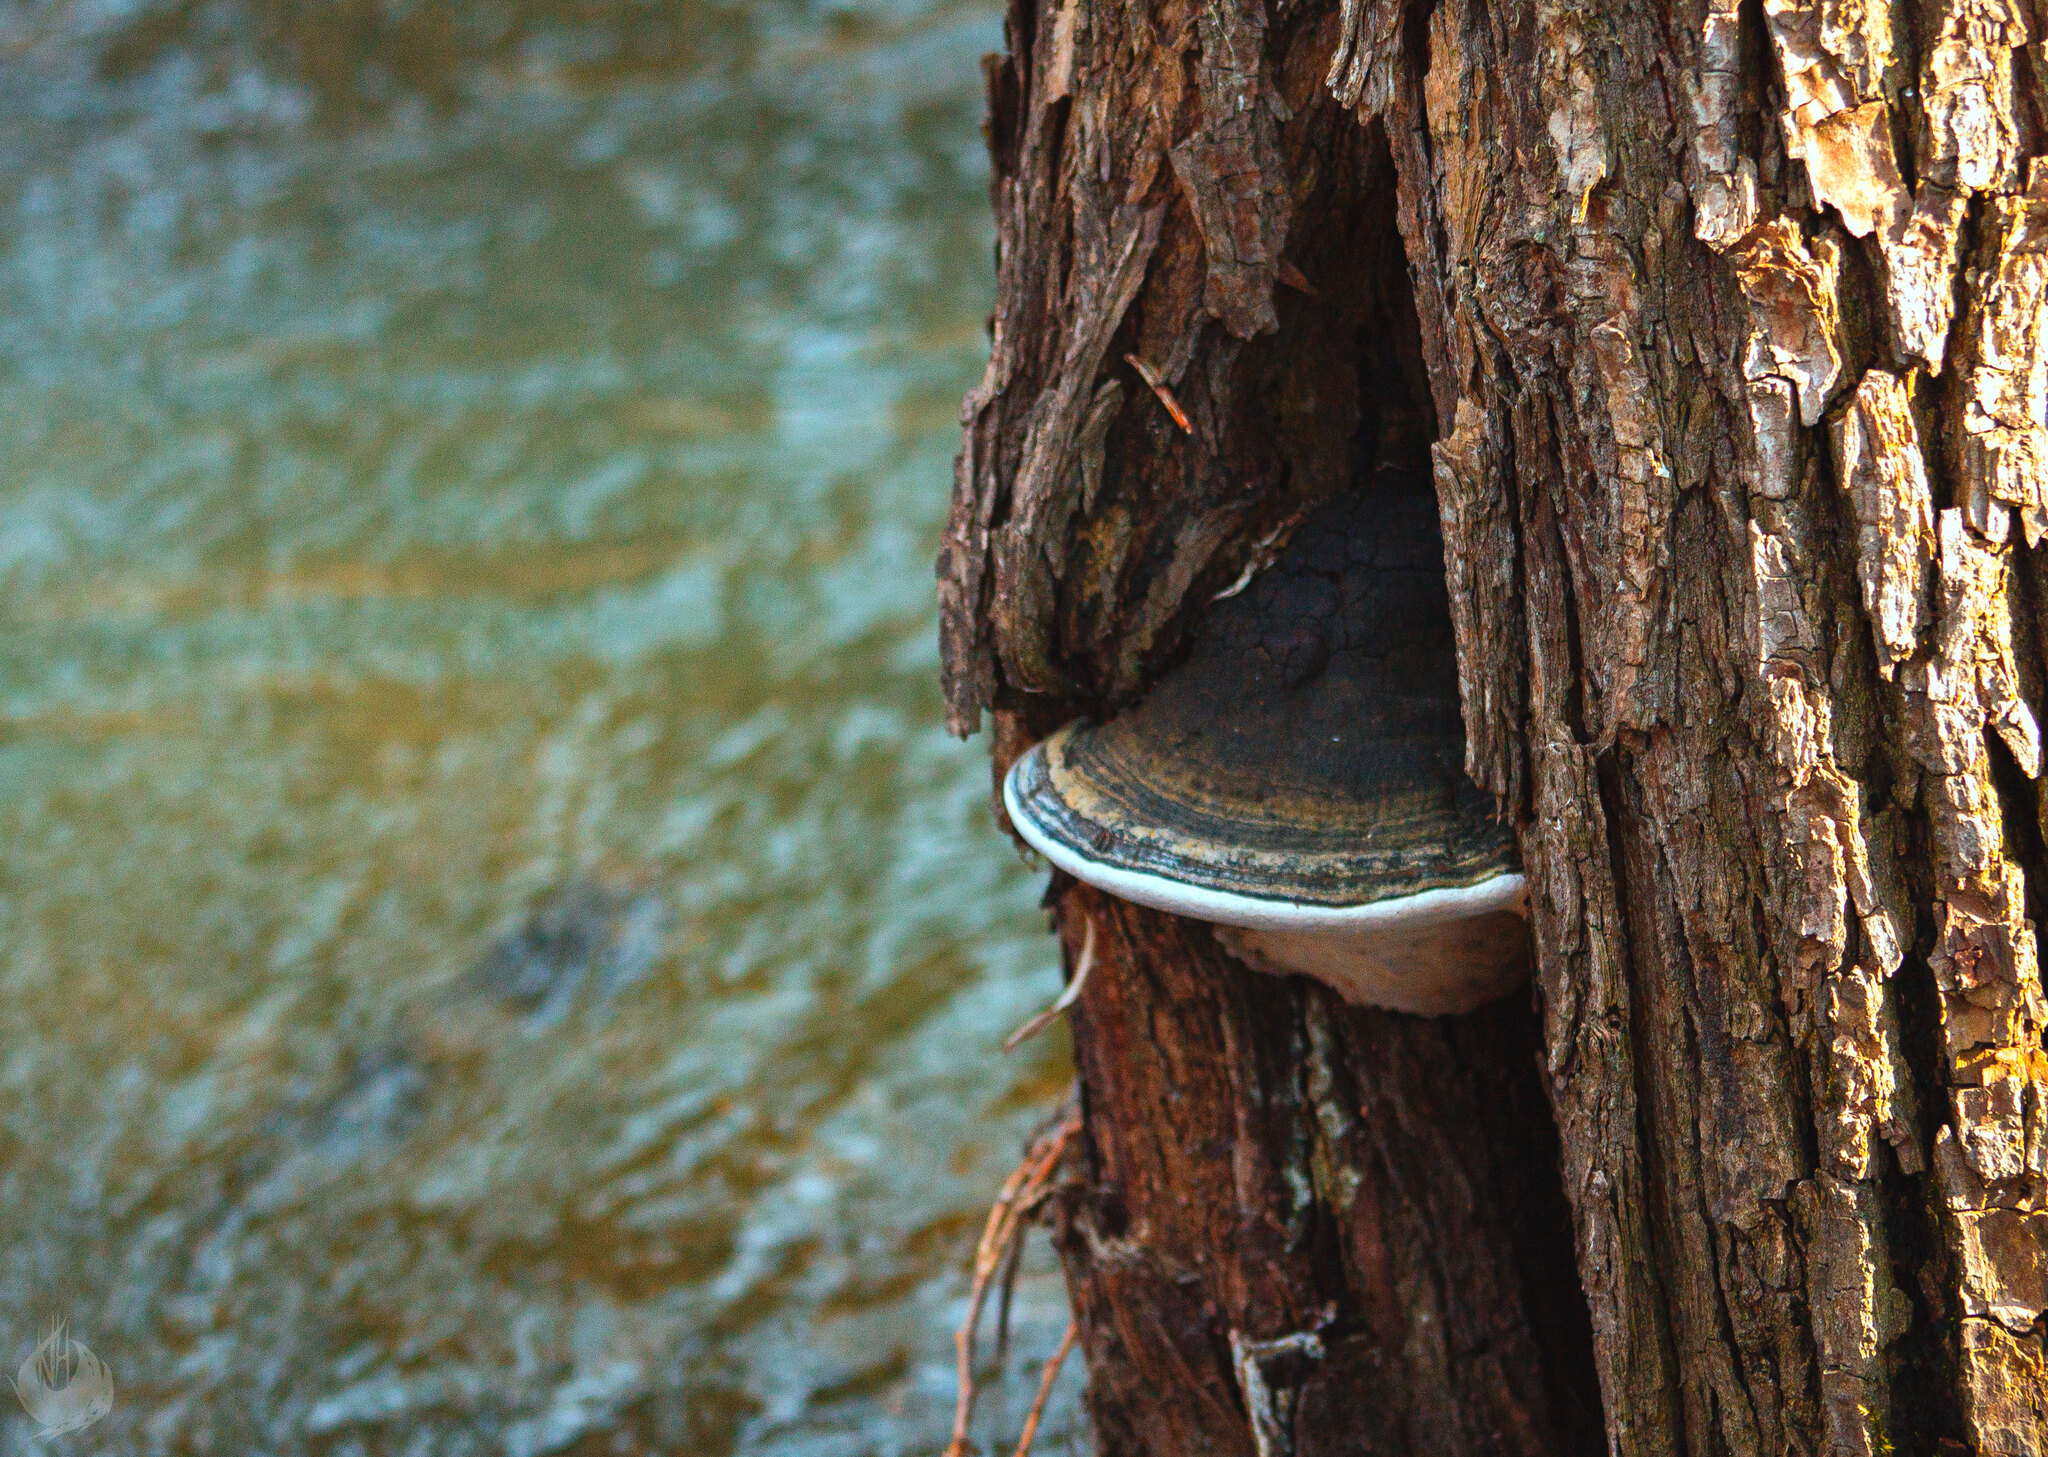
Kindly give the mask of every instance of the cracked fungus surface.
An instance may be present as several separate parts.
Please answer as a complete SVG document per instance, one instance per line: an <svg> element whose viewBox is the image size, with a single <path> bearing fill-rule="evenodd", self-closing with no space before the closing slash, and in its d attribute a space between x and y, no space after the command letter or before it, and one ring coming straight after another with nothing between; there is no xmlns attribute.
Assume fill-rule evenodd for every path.
<svg viewBox="0 0 2048 1457"><path fill-rule="evenodd" d="M1056 1045L1001 1060L995 1044L1056 988L1029 878L989 830L984 757L941 732L930 573L962 391L980 371L989 280L976 61L1000 39L991 3L402 5L142 2L0 8L0 870L0 1365L11 1371L53 1312L110 1365L116 1404L71 1450L140 1453L937 1452L951 1411L950 1338L982 1209L1067 1073ZM1051 1351L1066 1315L1042 1246L1018 1295L1018 1363ZM1032 1386L1027 1370L984 1403L991 1429L1014 1429ZM1073 1369L1043 1451L1073 1440ZM26 1450L32 1428L7 1398L0 1450Z"/></svg>

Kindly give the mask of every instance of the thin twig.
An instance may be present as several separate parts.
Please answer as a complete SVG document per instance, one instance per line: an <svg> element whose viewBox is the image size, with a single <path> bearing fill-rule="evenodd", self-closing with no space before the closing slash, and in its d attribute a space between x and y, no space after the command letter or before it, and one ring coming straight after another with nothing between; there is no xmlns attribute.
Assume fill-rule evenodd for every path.
<svg viewBox="0 0 2048 1457"><path fill-rule="evenodd" d="M944 1457L973 1457L974 1449L966 1437L974 1393L971 1370L972 1357L971 1324L964 1324L955 1334L958 1371L957 1378L959 1390L952 1438L945 1450Z"/></svg>
<svg viewBox="0 0 2048 1457"><path fill-rule="evenodd" d="M1258 573L1262 572L1276 560L1307 513L1305 509L1293 513L1275 526L1255 543L1238 578L1230 586L1212 596L1212 601L1221 601L1236 596L1246 588Z"/></svg>
<svg viewBox="0 0 2048 1457"><path fill-rule="evenodd" d="M1009 1346L1011 1315L1015 1289L1026 1241L1019 1239L1012 1242L1000 1281L996 1322L996 1347L994 1357L995 1364L1000 1368L1006 1360Z"/></svg>
<svg viewBox="0 0 2048 1457"><path fill-rule="evenodd" d="M1050 1181L1068 1145L1083 1127L1078 1107L1058 1127L1034 1142L1017 1168L1008 1176L992 1207L976 1251L968 1313L955 1337L958 1366L958 1394L952 1436L944 1457L970 1457L974 1450L967 1436L976 1392L973 1377L975 1331L990 1287L1027 1220L1045 1198Z"/></svg>
<svg viewBox="0 0 2048 1457"><path fill-rule="evenodd" d="M1031 1447L1057 1377L1066 1359L1078 1341L1078 1321L1070 1319L1061 1343L1054 1355L1047 1362L1033 1403L1028 1413L1014 1457L1028 1457Z"/></svg>
<svg viewBox="0 0 2048 1457"><path fill-rule="evenodd" d="M1030 1019L1009 1036L1002 1045L1003 1051L1007 1053L1044 1030L1078 999L1095 959L1095 926L1092 917L1085 921L1084 941L1075 973L1054 1003Z"/></svg>
<svg viewBox="0 0 2048 1457"><path fill-rule="evenodd" d="M1134 354L1126 353L1124 357L1154 393L1176 423L1185 433L1192 434L1193 429L1191 421L1167 384L1151 366Z"/></svg>

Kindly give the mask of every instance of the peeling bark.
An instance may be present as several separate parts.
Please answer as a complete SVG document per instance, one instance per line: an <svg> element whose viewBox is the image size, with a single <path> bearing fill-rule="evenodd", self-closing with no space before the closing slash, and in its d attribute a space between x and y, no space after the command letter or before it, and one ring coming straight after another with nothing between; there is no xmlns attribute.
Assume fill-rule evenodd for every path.
<svg viewBox="0 0 2048 1457"><path fill-rule="evenodd" d="M1118 948L1075 1019L1088 1128L1060 1217L1104 1452L1292 1451L1580 1452L1596 1420L1617 1452L2048 1454L2048 1025L2034 928L2048 863L2039 717L2048 687L2048 157L2044 8L2021 0L1592 2L1013 0L1009 56L990 70L1000 284L989 373L971 397L941 571L949 713L963 733L994 711L997 767L1066 718L1115 712L1169 668L1191 625L1311 504L1429 456L1443 524L1472 775L1517 823L1532 886L1537 1009L1434 1024L1357 1012L1233 964L1204 931L1064 885L1053 902L1066 939L1090 916ZM1556 1142L1527 1133L1518 1067L1542 1085ZM1542 1294L1544 1239L1571 1242L1573 1288ZM1507 1228L1491 1214L1513 1190L1555 1227ZM1143 360L1192 425L1183 431L1124 357Z"/></svg>

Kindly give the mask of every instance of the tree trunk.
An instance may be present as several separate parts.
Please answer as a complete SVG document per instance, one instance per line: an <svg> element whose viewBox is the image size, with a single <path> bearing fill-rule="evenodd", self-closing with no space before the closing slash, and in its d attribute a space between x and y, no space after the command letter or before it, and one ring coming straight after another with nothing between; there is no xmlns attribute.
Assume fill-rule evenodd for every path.
<svg viewBox="0 0 2048 1457"><path fill-rule="evenodd" d="M1070 954L1094 926L1098 963L1073 1018L1087 1125L1058 1221L1104 1454L1590 1452L1691 1454L2048 1452L2048 1056L2031 908L2048 875L2036 710L2048 679L2043 310L2048 250L2048 100L2036 43L2048 16L2005 0L1918 3L1398 0L1012 0L1008 57L989 66L999 285L988 376L971 396L941 577L947 698L959 732L994 710L996 769L1066 718L1114 713L1166 670L1204 609L1313 503L1356 485L1375 459L1429 450L1452 593L1471 773L1517 823L1532 890L1536 997L1437 1022L1344 1008L1324 989L1240 968L1202 928L1057 882L1051 900Z"/></svg>

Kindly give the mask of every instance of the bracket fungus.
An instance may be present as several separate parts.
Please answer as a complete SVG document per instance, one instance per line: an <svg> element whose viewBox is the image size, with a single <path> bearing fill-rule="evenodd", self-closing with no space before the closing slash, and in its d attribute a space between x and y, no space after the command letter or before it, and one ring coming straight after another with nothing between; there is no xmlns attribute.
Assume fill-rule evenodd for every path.
<svg viewBox="0 0 2048 1457"><path fill-rule="evenodd" d="M1101 726L1068 725L1018 759L1004 781L1004 803L1020 835L1056 866L1084 882L1139 904L1210 922L1229 951L1260 970L1315 976L1354 1002L1425 1015L1465 1012L1508 991L1527 975L1526 894L1512 835L1465 772L1455 657L1434 499L1426 495L1355 493L1321 509L1302 526L1278 561L1238 596L1217 604L1186 660L1137 705Z"/></svg>

